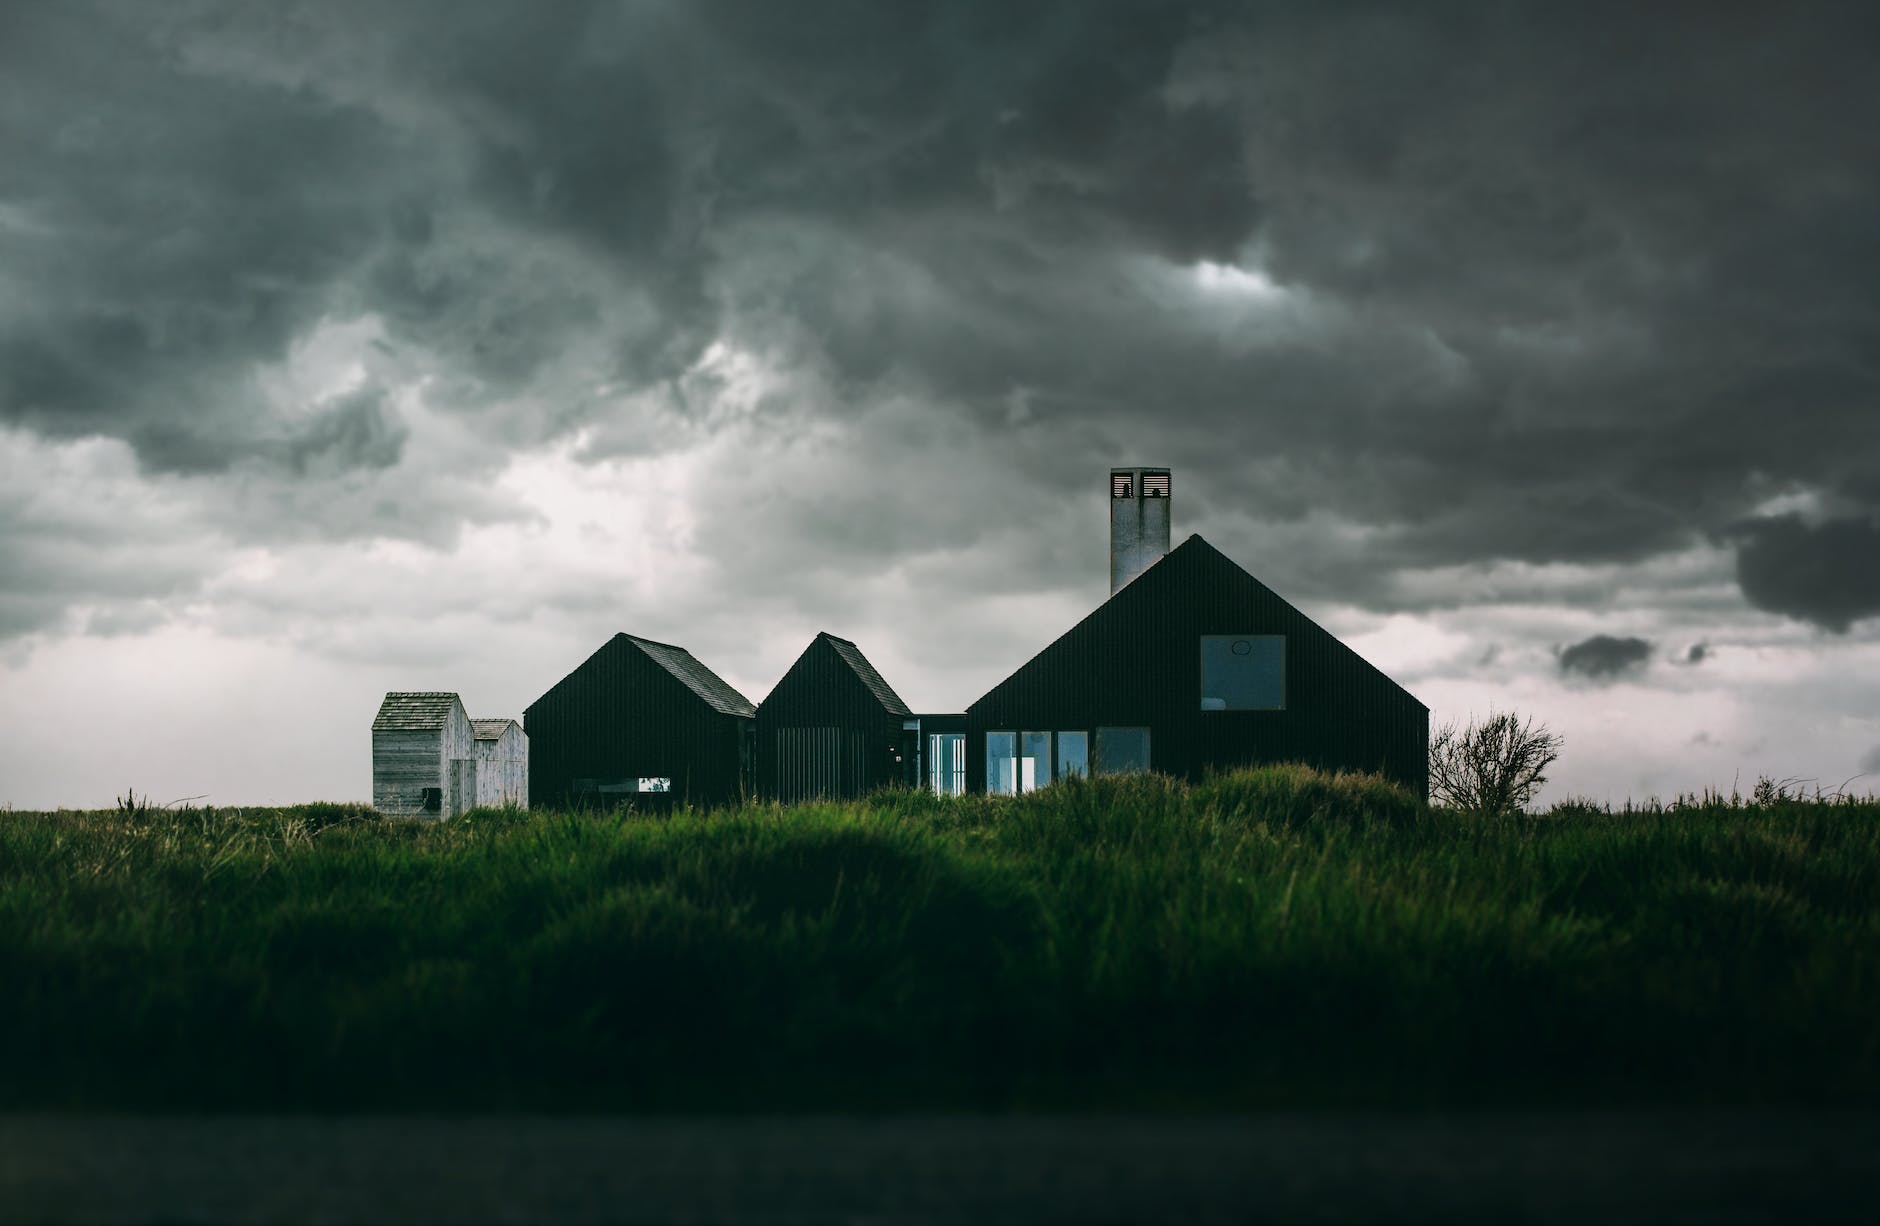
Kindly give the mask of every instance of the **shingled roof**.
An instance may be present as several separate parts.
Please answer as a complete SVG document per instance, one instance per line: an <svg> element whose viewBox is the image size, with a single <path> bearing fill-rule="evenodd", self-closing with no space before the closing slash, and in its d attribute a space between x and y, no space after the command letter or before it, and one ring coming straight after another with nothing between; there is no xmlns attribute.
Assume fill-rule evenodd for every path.
<svg viewBox="0 0 1880 1226"><path fill-rule="evenodd" d="M459 703L459 695L453 692L388 692L372 724L372 730L425 730L443 728L447 722L453 706Z"/></svg>
<svg viewBox="0 0 1880 1226"><path fill-rule="evenodd" d="M912 712L861 652L855 644L822 631L820 636L828 641L837 654L857 675L874 696L890 714L908 717Z"/></svg>
<svg viewBox="0 0 1880 1226"><path fill-rule="evenodd" d="M751 702L684 649L676 646L624 634L621 635L686 686L715 710L733 716L754 717L757 709Z"/></svg>
<svg viewBox="0 0 1880 1226"><path fill-rule="evenodd" d="M516 720L509 718L480 718L471 720L476 740L483 741L500 740L508 728L517 724Z"/></svg>

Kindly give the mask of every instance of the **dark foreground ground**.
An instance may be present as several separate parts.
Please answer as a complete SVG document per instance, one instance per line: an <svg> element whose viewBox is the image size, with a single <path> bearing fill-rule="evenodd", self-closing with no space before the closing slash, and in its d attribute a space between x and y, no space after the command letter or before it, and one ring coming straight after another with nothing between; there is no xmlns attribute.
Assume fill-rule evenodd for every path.
<svg viewBox="0 0 1880 1226"><path fill-rule="evenodd" d="M1312 1114L1228 1118L1070 1117L788 1117L716 1119L339 1117L120 1117L17 1115L0 1117L0 1223L730 1223L1292 1223L1874 1222L1880 1211L1880 1116L1869 1114L1524 1113L1439 1116Z"/></svg>

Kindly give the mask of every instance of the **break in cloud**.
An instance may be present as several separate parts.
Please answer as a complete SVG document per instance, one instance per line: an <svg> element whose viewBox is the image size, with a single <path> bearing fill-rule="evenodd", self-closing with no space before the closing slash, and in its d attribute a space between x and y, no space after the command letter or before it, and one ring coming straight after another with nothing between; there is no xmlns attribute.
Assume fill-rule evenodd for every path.
<svg viewBox="0 0 1880 1226"><path fill-rule="evenodd" d="M1875 266L1880 263L1879 20L1866 6L1263 6L1217 3L733 3L85 4L8 4L0 26L0 642L19 685L68 690L121 648L186 640L225 661L253 648L321 693L359 694L312 717L350 728L380 690L418 678L518 709L614 628L682 639L758 698L817 627L857 637L919 706L960 707L1102 597L1101 471L1114 461L1173 465L1180 532L1200 531L1453 716L1519 695L1587 746L1585 787L1667 787L1618 765L1564 672L1615 678L1631 710L1711 700L1642 658L1621 674L1554 662L1547 645L1631 632L1731 646L1702 683L1838 722L1830 740L1849 761L1873 695L1834 683L1872 652L1880 600ZM363 790L354 746L322 760L333 793ZM1783 753L1748 727L1719 754ZM14 799L80 800L48 776Z"/></svg>

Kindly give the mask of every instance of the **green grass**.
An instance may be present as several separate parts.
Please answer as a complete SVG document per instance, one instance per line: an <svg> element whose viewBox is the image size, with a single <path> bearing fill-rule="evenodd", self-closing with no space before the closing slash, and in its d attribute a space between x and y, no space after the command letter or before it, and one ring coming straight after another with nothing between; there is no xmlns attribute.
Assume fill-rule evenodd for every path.
<svg viewBox="0 0 1880 1226"><path fill-rule="evenodd" d="M381 818L347 806L0 815L0 1106L94 1108L781 1110L830 1109L1241 1109L1262 1107L1880 1103L1880 803L1713 802L1611 812L1575 805L1538 818L1490 821L1430 810L1380 781L1286 767L1240 772L1190 786L1151 776L1071 782L1017 799L884 794L862 802L672 815L477 812L438 826Z"/></svg>

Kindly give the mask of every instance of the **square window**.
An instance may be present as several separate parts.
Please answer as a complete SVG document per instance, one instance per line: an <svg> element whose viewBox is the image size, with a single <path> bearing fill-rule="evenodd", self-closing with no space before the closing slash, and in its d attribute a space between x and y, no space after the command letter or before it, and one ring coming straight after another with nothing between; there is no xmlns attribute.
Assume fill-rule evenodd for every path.
<svg viewBox="0 0 1880 1226"><path fill-rule="evenodd" d="M1200 641L1201 682L1200 709L1206 711L1285 709L1285 635L1234 635L1202 635Z"/></svg>
<svg viewBox="0 0 1880 1226"><path fill-rule="evenodd" d="M1150 766L1150 730L1145 727L1101 727L1096 730L1096 770L1104 775L1147 770Z"/></svg>

